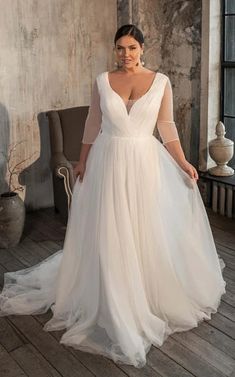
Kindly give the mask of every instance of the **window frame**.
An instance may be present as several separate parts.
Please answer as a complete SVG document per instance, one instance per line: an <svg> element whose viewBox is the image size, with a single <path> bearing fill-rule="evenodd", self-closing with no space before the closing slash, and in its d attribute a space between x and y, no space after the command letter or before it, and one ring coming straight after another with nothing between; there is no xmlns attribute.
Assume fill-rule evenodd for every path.
<svg viewBox="0 0 235 377"><path fill-rule="evenodd" d="M233 13L226 13L225 10L225 6L226 0L221 0L221 19L222 23L221 28L222 33L221 40L221 96L220 105L221 103L220 110L220 118L223 123L225 118L230 118L235 119L235 115L225 115L225 110L224 112L225 106L225 100L224 102L225 95L224 97L225 91L224 93L225 87L225 71L228 67L229 68L235 69L235 61L229 61L225 60L225 52L226 44L225 39L226 35L225 30L225 20L227 16L231 16L235 17L235 12Z"/></svg>

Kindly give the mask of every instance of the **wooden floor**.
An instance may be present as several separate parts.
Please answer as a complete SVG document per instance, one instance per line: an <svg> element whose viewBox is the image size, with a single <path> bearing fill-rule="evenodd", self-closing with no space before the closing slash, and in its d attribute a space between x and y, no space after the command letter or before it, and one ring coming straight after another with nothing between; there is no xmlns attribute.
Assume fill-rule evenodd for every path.
<svg viewBox="0 0 235 377"><path fill-rule="evenodd" d="M202 322L199 326L187 332L176 333L169 337L161 348L152 347L147 356L147 365L140 369L125 365L117 365L112 361L101 356L97 356L62 346L58 343L63 332L45 332L42 328L44 323L51 317L51 313L33 316L13 316L0 318L0 377L21 377L25 376L40 377L54 376L75 377L122 377L126 376L135 377L210 377L235 376L235 236L235 221L214 214L208 211L210 221L219 254L224 260L226 264L224 275L227 285L227 293L222 297L222 301L217 313L213 315L211 320ZM21 269L35 264L62 247L65 231L65 227L51 208L27 214L27 222L24 236L22 241L17 247L7 250L0 250L0 263L1 285L4 272Z"/></svg>

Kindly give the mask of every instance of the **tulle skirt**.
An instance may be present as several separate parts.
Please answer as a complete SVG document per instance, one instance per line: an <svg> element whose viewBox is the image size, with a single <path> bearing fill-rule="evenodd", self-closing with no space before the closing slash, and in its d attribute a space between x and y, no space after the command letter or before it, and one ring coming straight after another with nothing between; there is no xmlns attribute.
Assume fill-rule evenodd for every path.
<svg viewBox="0 0 235 377"><path fill-rule="evenodd" d="M104 355L118 363L131 364L141 368L146 362L146 355L152 344L159 348L170 334L177 331L186 331L198 325L200 321L211 318L211 314L216 312L226 285L221 272L225 265L222 259L218 258L206 212L197 185L179 166L164 147L154 136L138 137L115 137L102 132L98 136L89 153L83 183L77 179L74 187L66 234L63 248L39 264L21 271L6 273L3 291L0 297L0 315L45 313L51 307L53 315L43 328L48 331L66 329L61 339L61 343L85 351Z"/></svg>

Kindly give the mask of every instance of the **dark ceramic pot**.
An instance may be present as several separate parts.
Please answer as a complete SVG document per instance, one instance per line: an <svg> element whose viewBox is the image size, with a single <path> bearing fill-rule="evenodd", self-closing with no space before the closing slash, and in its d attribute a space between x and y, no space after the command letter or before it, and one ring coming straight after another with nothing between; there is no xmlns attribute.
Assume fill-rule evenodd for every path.
<svg viewBox="0 0 235 377"><path fill-rule="evenodd" d="M17 193L13 192L8 192L0 195L0 248L8 248L16 246L19 242L23 231L25 219L25 207L24 203Z"/></svg>

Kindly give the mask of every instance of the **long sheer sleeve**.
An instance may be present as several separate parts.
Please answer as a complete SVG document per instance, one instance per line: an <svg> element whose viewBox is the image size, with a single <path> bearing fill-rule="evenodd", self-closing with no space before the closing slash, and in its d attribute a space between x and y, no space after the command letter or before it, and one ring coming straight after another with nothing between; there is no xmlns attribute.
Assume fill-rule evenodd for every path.
<svg viewBox="0 0 235 377"><path fill-rule="evenodd" d="M161 138L164 144L174 140L179 140L179 137L175 122L174 123L173 106L173 96L171 84L169 78L168 79L165 88L159 111L157 121L157 128L159 132Z"/></svg>
<svg viewBox="0 0 235 377"><path fill-rule="evenodd" d="M100 130L101 123L102 119L102 113L100 107L100 98L97 83L95 80L92 91L91 102L86 120L84 130L82 141L83 144L93 144Z"/></svg>

